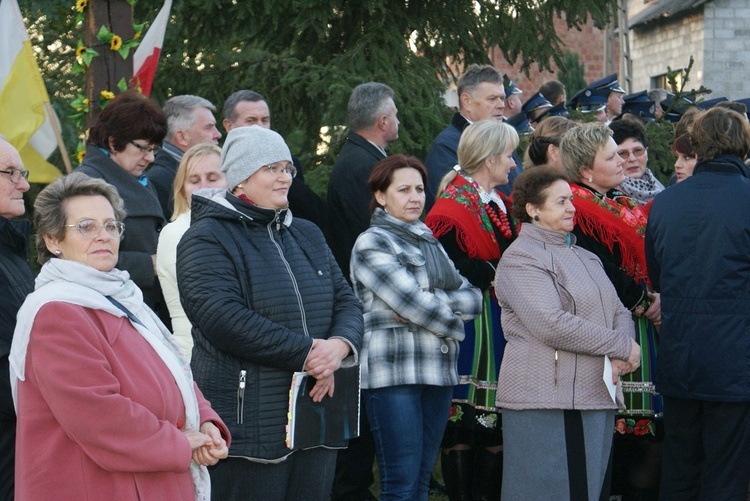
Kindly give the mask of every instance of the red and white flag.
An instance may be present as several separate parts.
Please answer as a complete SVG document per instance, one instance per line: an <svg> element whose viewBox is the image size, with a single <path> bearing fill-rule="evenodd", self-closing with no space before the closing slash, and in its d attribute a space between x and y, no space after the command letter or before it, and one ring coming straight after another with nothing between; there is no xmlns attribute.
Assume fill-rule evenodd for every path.
<svg viewBox="0 0 750 501"><path fill-rule="evenodd" d="M133 79L134 87L140 88L142 94L148 97L151 91L168 23L172 4L172 0L165 0L164 4L135 52L133 58L134 69L133 74Z"/></svg>

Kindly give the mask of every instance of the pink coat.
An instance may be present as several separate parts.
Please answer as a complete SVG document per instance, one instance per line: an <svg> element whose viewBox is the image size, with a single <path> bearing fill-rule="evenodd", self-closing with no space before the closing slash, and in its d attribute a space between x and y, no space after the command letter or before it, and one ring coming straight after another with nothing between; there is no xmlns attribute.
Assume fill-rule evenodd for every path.
<svg viewBox="0 0 750 501"><path fill-rule="evenodd" d="M126 318L118 318L108 313L62 302L52 302L42 307L33 323L26 361L26 381L19 381L16 453L16 499L20 501L52 498L62 500L193 500L195 496L190 471L191 451L188 441L180 430L185 421L183 400L171 374L160 358ZM229 443L229 431L196 386L201 422L213 421Z"/></svg>

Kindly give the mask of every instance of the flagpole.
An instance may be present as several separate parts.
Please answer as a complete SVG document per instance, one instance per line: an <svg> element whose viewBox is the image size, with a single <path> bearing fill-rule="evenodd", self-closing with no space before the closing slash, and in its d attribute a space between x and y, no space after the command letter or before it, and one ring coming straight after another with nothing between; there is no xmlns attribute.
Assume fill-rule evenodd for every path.
<svg viewBox="0 0 750 501"><path fill-rule="evenodd" d="M61 131L55 118L55 114L51 104L48 100L44 102L44 107L56 137L57 142L66 170L69 175L72 171L72 164L62 137Z"/></svg>

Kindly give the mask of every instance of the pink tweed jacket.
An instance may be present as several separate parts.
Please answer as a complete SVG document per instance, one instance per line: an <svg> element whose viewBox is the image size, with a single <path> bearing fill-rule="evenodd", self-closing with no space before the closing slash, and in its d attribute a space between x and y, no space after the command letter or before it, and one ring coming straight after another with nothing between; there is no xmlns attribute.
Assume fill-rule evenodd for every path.
<svg viewBox="0 0 750 501"><path fill-rule="evenodd" d="M531 409L568 409L587 410L616 408L603 380L604 357L627 359L634 334L634 325L629 311L622 305L598 258L592 253L575 246L575 236L543 229L525 222L519 237L506 251L497 269L495 285L497 297L502 309L502 327L508 342L499 374L496 401L498 407L516 410Z"/></svg>

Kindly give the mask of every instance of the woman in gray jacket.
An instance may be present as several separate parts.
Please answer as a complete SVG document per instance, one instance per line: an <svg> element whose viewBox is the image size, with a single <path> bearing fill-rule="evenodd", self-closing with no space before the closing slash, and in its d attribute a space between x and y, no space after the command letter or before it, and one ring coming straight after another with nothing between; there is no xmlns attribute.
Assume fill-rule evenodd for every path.
<svg viewBox="0 0 750 501"><path fill-rule="evenodd" d="M526 170L514 184L514 213L523 223L521 235L507 250L497 269L495 288L502 311L502 327L508 342L499 374L496 403L503 411L504 467L502 486L502 499L546 499L597 500L609 490L605 482L612 441L611 425L617 400L622 401L621 389L617 385L619 376L634 371L640 361L640 350L634 339L634 327L630 312L622 305L598 258L593 254L576 246L573 231L575 210L569 185L561 174L545 168Z"/></svg>

